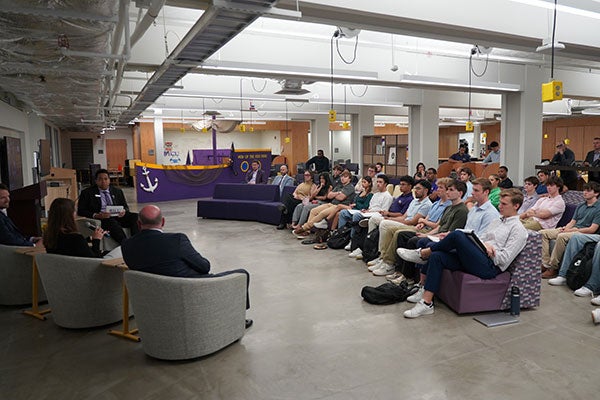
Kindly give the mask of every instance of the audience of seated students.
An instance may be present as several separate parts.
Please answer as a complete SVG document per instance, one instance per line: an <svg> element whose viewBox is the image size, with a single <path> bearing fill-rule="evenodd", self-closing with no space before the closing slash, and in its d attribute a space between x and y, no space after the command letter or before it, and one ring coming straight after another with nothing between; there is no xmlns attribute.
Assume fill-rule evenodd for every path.
<svg viewBox="0 0 600 400"><path fill-rule="evenodd" d="M455 153L451 155L448 161L453 162L461 162L465 163L471 161L471 158L468 152L468 147L465 145L460 145L457 153Z"/></svg>
<svg viewBox="0 0 600 400"><path fill-rule="evenodd" d="M330 162L328 158L324 156L323 150L317 150L317 155L307 160L306 165L306 169L314 171L318 173L324 172L328 172L330 169Z"/></svg>
<svg viewBox="0 0 600 400"><path fill-rule="evenodd" d="M249 184L266 184L268 181L268 177L266 173L259 167L259 162L256 160L252 160L251 165L251 169L247 173L245 177L245 182Z"/></svg>
<svg viewBox="0 0 600 400"><path fill-rule="evenodd" d="M373 185L373 189L376 183L375 177L376 177L375 165L372 164L367 167L367 176L371 178ZM358 194L362 192L363 190L361 179L357 179L359 180L355 186L355 193Z"/></svg>
<svg viewBox="0 0 600 400"><path fill-rule="evenodd" d="M332 172L331 181L332 186L334 187L338 186L341 182L341 175L344 170L340 165L335 165L333 168Z"/></svg>
<svg viewBox="0 0 600 400"><path fill-rule="evenodd" d="M376 171L376 175L378 176L382 174L385 174L384 170L384 166L383 163L379 162L378 161L375 165Z"/></svg>
<svg viewBox="0 0 600 400"><path fill-rule="evenodd" d="M472 194L472 187L473 189L472 180L475 178L471 169L467 167L463 167L458 169L458 179L466 184L467 190L463 197L463 202L468 203L473 203Z"/></svg>
<svg viewBox="0 0 600 400"><path fill-rule="evenodd" d="M492 174L489 176L489 180L491 184L491 188L489 196L489 200L493 206L497 209L498 209L498 207L500 199L500 194L501 190L498 186L500 182L500 177L496 174Z"/></svg>
<svg viewBox="0 0 600 400"><path fill-rule="evenodd" d="M558 275L557 277L548 280L549 285L560 286L566 285L567 281L566 276L573 259L583 248L588 243L596 243L592 263L592 271L591 275L585 284L580 288L574 291L575 295L580 297L597 296L592 298L591 303L600 307L600 234L585 234L579 233L572 236L567 245ZM593 322L600 323L596 317Z"/></svg>
<svg viewBox="0 0 600 400"><path fill-rule="evenodd" d="M293 213L297 205L304 202L308 203L311 199L311 193L316 186L312 173L308 171L303 172L304 182L298 185L292 194L287 194L282 200L282 204L280 208L282 213L280 223L276 228L279 230L285 229L286 225L292 222Z"/></svg>
<svg viewBox="0 0 600 400"><path fill-rule="evenodd" d="M430 194L429 197L432 202L433 202L437 201L439 197L437 192L438 188L437 183L437 170L431 167L427 169L426 174L426 179L430 182L431 186Z"/></svg>
<svg viewBox="0 0 600 400"><path fill-rule="evenodd" d="M361 192L355 196L355 202L348 205L340 204L337 205L337 209L335 215L328 218L332 222L331 225L332 229L343 227L348 222L353 220L353 216L357 216L356 221L360 220L361 211L363 212L369 208L372 200L375 195L380 193L379 188L379 180L373 181L370 176L365 176L360 181L362 188ZM350 210L357 212L354 215ZM376 188L373 188L373 183L375 183Z"/></svg>
<svg viewBox="0 0 600 400"><path fill-rule="evenodd" d="M294 179L288 175L288 169L287 165L284 164L280 166L279 174L275 177L272 183L274 185L275 185L279 186L280 192L281 195L283 192L283 188L286 186L293 186L294 184Z"/></svg>
<svg viewBox="0 0 600 400"><path fill-rule="evenodd" d="M536 189L536 193L539 195L543 195L548 193L546 185L547 179L548 181L549 176L548 172L542 170L537 172L537 177L539 181L538 185Z"/></svg>
<svg viewBox="0 0 600 400"><path fill-rule="evenodd" d="M75 204L71 199L63 198L56 198L52 203L49 210L48 215L47 227L44 233L43 242L47 253L57 254L69 256L84 257L93 257L98 258L102 257L102 253L100 249L100 242L106 232L101 227L97 227L92 233L91 248L85 237L78 231L75 219L76 211Z"/></svg>
<svg viewBox="0 0 600 400"><path fill-rule="evenodd" d="M562 180L558 177L554 176L550 176L546 182L548 192L548 196L541 197L530 209L520 215L523 225L528 229L538 231L544 229L551 229L555 228L565 210L565 204L563 199L559 192L563 185Z"/></svg>
<svg viewBox="0 0 600 400"><path fill-rule="evenodd" d="M584 185L583 190L583 195L585 202L578 206L571 221L563 227L556 229L544 229L540 231L542 238L542 278L547 279L557 277L559 267L568 242L573 235L577 233L590 234L595 234L600 226L600 203L597 198L600 194L600 184L595 182L591 182ZM556 240L555 244L551 254L550 252L550 240Z"/></svg>
<svg viewBox="0 0 600 400"><path fill-rule="evenodd" d="M25 246L29 247L36 246L36 244L40 243L41 237L25 237L19 230L12 220L8 217L7 210L10 204L10 195L9 188L4 184L0 182L0 244L12 246Z"/></svg>
<svg viewBox="0 0 600 400"><path fill-rule="evenodd" d="M368 269L376 275L380 275L380 273L375 274L375 271L382 270L393 271L388 274L390 280L397 279L402 275L399 269L393 272L396 266L396 250L400 241L399 236L403 244L418 233L436 234L441 229L448 229L453 226L451 221L455 218L455 212L458 207L453 207L453 203L461 204L464 209L464 217L460 227L463 227L466 217L468 211L462 202L461 198L465 190L465 184L450 178L440 178L438 188L440 195L440 201L433 204L425 218L420 218L415 226L401 226L394 231L388 229L387 234L393 235L389 238L384 238L380 250L380 257L368 263ZM380 237L387 233L382 230L380 224Z"/></svg>
<svg viewBox="0 0 600 400"><path fill-rule="evenodd" d="M331 200L331 203L322 204L311 210L309 214L309 218L307 222L293 231L297 235L310 231L315 224L322 221L336 211L336 205L341 204L350 204L353 202L355 194L353 185L351 183L351 173L347 170L342 173L341 180L341 185L334 187L333 191L328 193L327 198Z"/></svg>
<svg viewBox="0 0 600 400"><path fill-rule="evenodd" d="M525 212L531 208L539 198L539 194L537 192L537 188L539 184L539 180L535 176L531 176L524 179L524 198L523 203L518 212L519 215Z"/></svg>
<svg viewBox="0 0 600 400"><path fill-rule="evenodd" d="M438 242L431 243L429 247L412 250L404 249L399 249L399 256L408 261L423 264L421 271L421 287L415 295L411 296L411 301L418 301L413 308L404 312L405 318L415 318L434 313L433 295L439 290L442 277L442 272L445 268L453 271L461 270L483 279L492 279L505 270L526 245L527 237L527 232L524 226L520 223L517 211L521 206L523 195L517 190L509 189L502 192L499 209L503 218L495 218L481 235L478 235L485 246L486 252L481 249L462 231L453 231Z"/></svg>
<svg viewBox="0 0 600 400"><path fill-rule="evenodd" d="M511 179L507 177L508 171L508 167L504 166L500 166L498 170L498 175L500 179L500 182L498 186L502 189L506 189L511 188L513 187L513 183Z"/></svg>
<svg viewBox="0 0 600 400"><path fill-rule="evenodd" d="M405 214L397 217L385 217L380 223L378 227L379 231L379 238L378 249L381 254L389 245L393 238L395 232L405 226L413 226L417 225L420 218L426 217L432 205L428 197L430 185L428 181L424 180L420 180L414 184L414 194L415 198L410 204ZM381 263L378 269L372 271L375 276L384 276L394 272L394 267L386 263Z"/></svg>
<svg viewBox="0 0 600 400"><path fill-rule="evenodd" d="M499 163L500 161L500 152L501 154L500 148L498 142L494 141L492 141L489 146L490 151L487 156L486 156L482 162L487 164L488 163Z"/></svg>
<svg viewBox="0 0 600 400"><path fill-rule="evenodd" d="M295 229L299 226L303 225L308 219L309 214L312 209L322 204L330 202L327 196L333 188L329 174L325 172L319 175L319 184L312 187L309 201L304 201L295 207L292 217L292 228Z"/></svg>
<svg viewBox="0 0 600 400"><path fill-rule="evenodd" d="M399 189L401 193L398 197L394 198L388 211L382 211L378 214L372 215L370 218L362 220L358 223L363 227L368 227L369 232L377 228L379 224L384 218L397 217L403 216L406 212L410 204L414 198L412 193L412 189L414 185L414 179L407 175L400 177Z"/></svg>
<svg viewBox="0 0 600 400"><path fill-rule="evenodd" d="M122 246L123 258L129 269L154 274L174 277L193 278L210 278L224 276L236 273L244 273L247 278L246 309L250 308L248 289L250 278L249 273L243 269L238 269L214 274L210 273L211 266L210 261L203 257L192 245L188 237L182 233L167 233L163 232L165 220L159 207L152 205L147 205L140 210L138 224L140 231L138 235L133 236L125 241ZM252 320L246 320L246 329L252 324Z"/></svg>
<svg viewBox="0 0 600 400"><path fill-rule="evenodd" d="M101 227L105 230L110 232L112 238L120 244L126 237L123 228L125 227L130 229L132 235L136 234L138 230L136 222L137 220L137 214L129 211L129 208L122 190L111 185L108 171L105 169L98 169L95 174L95 185L83 190L79 197L77 205L77 214L84 217L98 219L101 221ZM114 216L106 210L108 206L122 206L123 210L118 215Z"/></svg>
<svg viewBox="0 0 600 400"><path fill-rule="evenodd" d="M420 162L416 165L416 171L413 177L415 180L416 181L426 179L426 167L424 163Z"/></svg>

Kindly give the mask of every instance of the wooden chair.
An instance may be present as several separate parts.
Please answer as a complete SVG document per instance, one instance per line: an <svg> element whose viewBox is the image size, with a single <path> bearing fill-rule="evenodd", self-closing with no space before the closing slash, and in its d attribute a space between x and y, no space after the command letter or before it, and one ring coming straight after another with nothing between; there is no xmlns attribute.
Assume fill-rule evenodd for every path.
<svg viewBox="0 0 600 400"><path fill-rule="evenodd" d="M498 163L491 163L487 165L483 170L480 177L487 178L492 174L497 174L500 164Z"/></svg>

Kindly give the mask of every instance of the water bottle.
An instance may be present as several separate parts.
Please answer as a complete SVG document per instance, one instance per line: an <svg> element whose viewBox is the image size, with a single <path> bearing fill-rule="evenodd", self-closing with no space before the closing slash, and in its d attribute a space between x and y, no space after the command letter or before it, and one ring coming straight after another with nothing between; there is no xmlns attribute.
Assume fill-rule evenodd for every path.
<svg viewBox="0 0 600 400"><path fill-rule="evenodd" d="M519 288L516 286L512 286L511 291L511 301L510 314L514 316L519 316L520 314L520 295Z"/></svg>

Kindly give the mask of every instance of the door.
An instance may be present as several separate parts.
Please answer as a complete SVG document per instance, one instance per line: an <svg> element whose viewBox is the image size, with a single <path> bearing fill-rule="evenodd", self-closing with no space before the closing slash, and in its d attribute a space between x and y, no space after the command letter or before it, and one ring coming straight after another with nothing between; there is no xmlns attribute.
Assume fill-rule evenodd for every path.
<svg viewBox="0 0 600 400"><path fill-rule="evenodd" d="M107 168L109 171L114 170L122 170L126 159L127 159L127 141L124 139L105 139L106 145Z"/></svg>

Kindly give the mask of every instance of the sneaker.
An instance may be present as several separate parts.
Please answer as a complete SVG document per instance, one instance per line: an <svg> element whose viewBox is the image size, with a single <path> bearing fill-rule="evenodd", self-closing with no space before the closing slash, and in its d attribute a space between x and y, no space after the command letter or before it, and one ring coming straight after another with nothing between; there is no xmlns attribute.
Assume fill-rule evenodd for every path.
<svg viewBox="0 0 600 400"><path fill-rule="evenodd" d="M566 279L565 277L557 276L557 277L549 279L547 283L553 286L561 286L566 285Z"/></svg>
<svg viewBox="0 0 600 400"><path fill-rule="evenodd" d="M349 257L354 258L358 258L360 256L361 260L362 258L362 250L359 248L356 249L348 254Z"/></svg>
<svg viewBox="0 0 600 400"><path fill-rule="evenodd" d="M324 219L318 222L313 225L315 228L322 229L327 229L329 225L327 219Z"/></svg>
<svg viewBox="0 0 600 400"><path fill-rule="evenodd" d="M400 285L402 282L406 281L408 285L410 285L409 280L403 275L399 277L392 280L390 280L390 282L396 284L396 285Z"/></svg>
<svg viewBox="0 0 600 400"><path fill-rule="evenodd" d="M598 297L595 297L591 300L591 304L600 306L600 296L596 296Z"/></svg>
<svg viewBox="0 0 600 400"><path fill-rule="evenodd" d="M407 301L411 303L416 303L420 302L425 291L423 286L419 286L419 288L417 292L407 298Z"/></svg>
<svg viewBox="0 0 600 400"><path fill-rule="evenodd" d="M392 273L395 271L395 267L383 261L382 262L377 270L372 271L375 276L384 276Z"/></svg>
<svg viewBox="0 0 600 400"><path fill-rule="evenodd" d="M383 262L383 260L381 259L379 259L378 263L372 265L368 267L368 269L371 273L372 272L380 268L380 267Z"/></svg>
<svg viewBox="0 0 600 400"><path fill-rule="evenodd" d="M592 298L594 294L593 291L588 288L584 286L582 286L582 287L574 291L574 295L578 296L579 297L585 297L592 296Z"/></svg>
<svg viewBox="0 0 600 400"><path fill-rule="evenodd" d="M423 260L420 255L420 250L422 249L412 249L398 248L396 251L399 257L401 257L403 260L417 264L425 264L427 260Z"/></svg>
<svg viewBox="0 0 600 400"><path fill-rule="evenodd" d="M350 243L344 247L344 250L349 251L351 251L351 243Z"/></svg>
<svg viewBox="0 0 600 400"><path fill-rule="evenodd" d="M367 228L369 223L369 218L364 218L359 221L358 225L363 228Z"/></svg>
<svg viewBox="0 0 600 400"><path fill-rule="evenodd" d="M293 235L298 239L300 240L302 239L306 239L309 235L310 237L310 232L306 231L302 231L298 233L294 232L293 231Z"/></svg>
<svg viewBox="0 0 600 400"><path fill-rule="evenodd" d="M413 308L404 312L404 318L416 318L425 315L429 315L434 313L434 306L433 302L429 305L425 304L425 302L421 299Z"/></svg>
<svg viewBox="0 0 600 400"><path fill-rule="evenodd" d="M600 308L597 308L591 312L592 318L592 322L593 320L594 324L599 324L600 322Z"/></svg>
<svg viewBox="0 0 600 400"><path fill-rule="evenodd" d="M397 271L391 274L386 276L386 280L391 281L398 278L403 277L404 277L402 273Z"/></svg>
<svg viewBox="0 0 600 400"><path fill-rule="evenodd" d="M367 261L367 266L372 266L381 262L381 258L379 257L377 258L372 260L368 262Z"/></svg>

